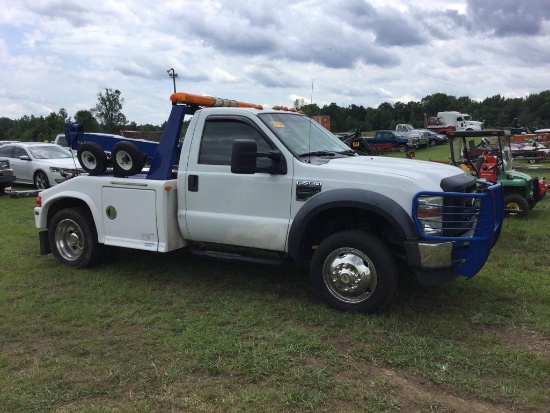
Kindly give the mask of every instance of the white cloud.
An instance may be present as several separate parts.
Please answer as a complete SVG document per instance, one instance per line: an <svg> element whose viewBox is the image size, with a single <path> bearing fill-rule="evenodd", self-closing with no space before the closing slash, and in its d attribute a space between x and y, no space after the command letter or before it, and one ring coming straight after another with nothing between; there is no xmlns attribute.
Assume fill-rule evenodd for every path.
<svg viewBox="0 0 550 413"><path fill-rule="evenodd" d="M533 0L528 3L487 0L434 0L427 2L420 0L356 0L258 1L246 0L162 1L152 2L141 0L83 2L75 0L23 0L8 3L1 0L3 11L0 18L0 117L18 118L24 115L44 116L63 107L72 116L79 110L92 108L97 102L97 94L107 88L119 89L125 101L123 110L129 120L141 123L161 124L167 118L173 85L166 72L172 66L178 74L177 90L239 100L291 106L296 98L311 100L311 83L314 78L313 101L320 106L333 103L343 106L352 104L375 107L384 102L419 100L433 92L480 99L497 94L509 97L518 97L547 90L550 83L550 57L546 50L549 43L550 11L544 0ZM529 21L532 26L524 30L507 24L514 15L518 22ZM486 24L486 10L496 17Z"/></svg>

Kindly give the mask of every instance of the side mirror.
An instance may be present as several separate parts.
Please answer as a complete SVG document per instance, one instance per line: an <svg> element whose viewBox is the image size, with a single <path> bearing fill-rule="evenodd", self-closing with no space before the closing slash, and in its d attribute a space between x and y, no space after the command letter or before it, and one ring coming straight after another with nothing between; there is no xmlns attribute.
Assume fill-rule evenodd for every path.
<svg viewBox="0 0 550 413"><path fill-rule="evenodd" d="M267 153L261 153L257 152L257 146L256 141L249 139L236 139L233 143L231 161L231 172L238 174L253 174L257 172L266 172L272 174L287 174L287 167L284 156L278 151L271 151ZM271 165L262 167L257 167L257 158L267 158L272 160Z"/></svg>
<svg viewBox="0 0 550 413"><path fill-rule="evenodd" d="M233 143L231 161L231 172L238 174L254 174L256 171L257 145L255 141L250 139L236 139Z"/></svg>
<svg viewBox="0 0 550 413"><path fill-rule="evenodd" d="M31 161L31 158L27 155L22 155L18 158L21 160L27 161Z"/></svg>

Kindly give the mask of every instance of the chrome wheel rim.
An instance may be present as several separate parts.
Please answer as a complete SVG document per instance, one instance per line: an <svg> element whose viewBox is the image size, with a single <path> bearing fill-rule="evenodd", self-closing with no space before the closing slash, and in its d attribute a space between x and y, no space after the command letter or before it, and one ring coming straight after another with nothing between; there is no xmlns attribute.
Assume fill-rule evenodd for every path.
<svg viewBox="0 0 550 413"><path fill-rule="evenodd" d="M377 283L377 274L373 263L365 254L356 249L347 247L335 250L326 258L323 268L323 278L325 285L331 294L336 298L344 302L356 304L369 299L375 291Z"/></svg>
<svg viewBox="0 0 550 413"><path fill-rule="evenodd" d="M55 241L57 250L63 258L69 261L77 260L83 254L83 233L79 225L75 221L68 219L63 219L57 226L55 230Z"/></svg>
<svg viewBox="0 0 550 413"><path fill-rule="evenodd" d="M42 173L38 173L36 176L35 180L35 184L38 190L39 189L46 189L46 187L47 177Z"/></svg>

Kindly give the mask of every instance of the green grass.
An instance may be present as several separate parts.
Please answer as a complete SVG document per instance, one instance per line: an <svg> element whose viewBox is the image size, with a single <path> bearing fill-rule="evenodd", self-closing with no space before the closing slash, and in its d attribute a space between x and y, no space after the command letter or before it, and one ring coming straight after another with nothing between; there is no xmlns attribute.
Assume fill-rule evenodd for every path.
<svg viewBox="0 0 550 413"><path fill-rule="evenodd" d="M234 412L238 411L331 412L454 412L497 411L546 412L550 403L550 270L548 265L549 199L542 200L524 221L506 220L500 239L483 270L474 278L432 288L420 287L403 278L393 305L380 316L345 314L328 309L312 295L306 271L292 267L273 268L204 260L179 251L164 254L123 250L116 261L90 270L73 270L58 263L50 256L40 256L33 214L34 199L14 199L0 197L0 397L0 411L13 412ZM435 158L444 146L417 151L417 157Z"/></svg>

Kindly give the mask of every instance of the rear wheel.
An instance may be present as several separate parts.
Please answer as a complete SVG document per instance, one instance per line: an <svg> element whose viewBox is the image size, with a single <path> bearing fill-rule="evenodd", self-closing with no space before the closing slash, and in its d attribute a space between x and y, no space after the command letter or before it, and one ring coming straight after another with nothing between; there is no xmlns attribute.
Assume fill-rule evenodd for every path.
<svg viewBox="0 0 550 413"><path fill-rule="evenodd" d="M80 145L77 152L77 157L82 168L91 175L95 176L103 174L107 170L108 161L107 156L101 146L94 142L85 142Z"/></svg>
<svg viewBox="0 0 550 413"><path fill-rule="evenodd" d="M58 211L53 217L48 230L48 237L51 251L56 258L62 263L69 266L77 268L83 268L90 267L98 263L103 256L104 246L98 242L97 232L90 213L85 208L69 208Z"/></svg>
<svg viewBox="0 0 550 413"><path fill-rule="evenodd" d="M351 230L337 233L330 236L321 243L313 256L311 264L311 279L314 290L327 305L341 311L369 313L375 313L381 310L391 301L397 288L398 274L394 259L386 246L373 235L360 231Z"/></svg>
<svg viewBox="0 0 550 413"><path fill-rule="evenodd" d="M407 145L403 144L399 145L398 146L399 151L403 153L407 151L408 150Z"/></svg>
<svg viewBox="0 0 550 413"><path fill-rule="evenodd" d="M527 200L522 196L518 194L512 194L505 196L504 201L507 217L518 218L522 218L526 217L529 210L529 204Z"/></svg>
<svg viewBox="0 0 550 413"><path fill-rule="evenodd" d="M50 185L49 180L45 172L40 170L39 170L35 172L33 180L34 181L34 185L37 189L41 190L45 189L50 188Z"/></svg>
<svg viewBox="0 0 550 413"><path fill-rule="evenodd" d="M112 156L113 168L116 176L128 176L137 174L142 170L145 163L145 160L144 156L134 144L130 142L119 142L113 147Z"/></svg>

